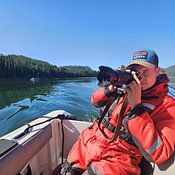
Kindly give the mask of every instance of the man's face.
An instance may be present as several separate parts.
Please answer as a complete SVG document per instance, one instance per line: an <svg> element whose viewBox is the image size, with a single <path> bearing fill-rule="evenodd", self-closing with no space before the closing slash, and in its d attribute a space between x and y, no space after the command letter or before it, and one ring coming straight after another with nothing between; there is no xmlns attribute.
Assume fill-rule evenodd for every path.
<svg viewBox="0 0 175 175"><path fill-rule="evenodd" d="M141 86L142 90L146 90L150 88L155 84L157 76L159 75L160 70L161 69L156 67L152 68L148 68L140 65L133 65L133 69L137 71L138 72L139 72L141 78L140 82L141 80Z"/></svg>

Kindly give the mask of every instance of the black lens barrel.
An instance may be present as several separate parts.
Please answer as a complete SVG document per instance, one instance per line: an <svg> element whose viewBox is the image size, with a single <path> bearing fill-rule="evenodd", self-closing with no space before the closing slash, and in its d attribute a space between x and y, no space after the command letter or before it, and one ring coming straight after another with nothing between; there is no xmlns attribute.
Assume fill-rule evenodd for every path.
<svg viewBox="0 0 175 175"><path fill-rule="evenodd" d="M109 67L105 66L100 66L99 69L100 70L98 74L97 73L97 78L99 82L98 85L101 86L109 86L107 85L112 84L118 86L122 86L123 84L127 84L134 80L133 76L131 72L128 72L124 70L123 71L119 70L115 70Z"/></svg>

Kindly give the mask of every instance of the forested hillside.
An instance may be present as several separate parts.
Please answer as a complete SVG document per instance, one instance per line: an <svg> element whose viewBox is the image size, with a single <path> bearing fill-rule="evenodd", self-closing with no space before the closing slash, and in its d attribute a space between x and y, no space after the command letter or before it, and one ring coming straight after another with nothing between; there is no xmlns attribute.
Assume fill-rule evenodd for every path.
<svg viewBox="0 0 175 175"><path fill-rule="evenodd" d="M6 56L1 54L0 57L0 78L30 78L34 77L41 78L56 78L75 77L85 77L96 76L97 72L91 69L90 67L86 66L65 66L59 67L55 66L43 61L34 59L20 55L8 55Z"/></svg>

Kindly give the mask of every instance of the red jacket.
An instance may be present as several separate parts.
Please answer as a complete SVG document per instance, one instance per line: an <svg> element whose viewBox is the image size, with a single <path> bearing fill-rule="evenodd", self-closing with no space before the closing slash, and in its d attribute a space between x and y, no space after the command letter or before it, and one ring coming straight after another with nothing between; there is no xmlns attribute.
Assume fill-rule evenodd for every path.
<svg viewBox="0 0 175 175"><path fill-rule="evenodd" d="M108 142L98 128L97 120L94 124L93 127L85 129L81 134L78 140L72 148L68 156L68 161L72 166L73 168L77 168L81 171L85 170L89 165L97 174L110 175L114 174L123 175L127 175L129 174L140 175L140 169L138 165L143 155L147 160L155 162L159 164L163 162L170 157L175 150L175 135L173 134L175 131L175 99L168 95L168 79L162 74L158 79L156 84L152 88L142 92L142 105L138 105L132 110L130 109L130 105L127 106L123 122L122 133L125 133L116 139L114 142ZM111 94L107 88L101 88L92 94L92 103L99 108L105 105ZM114 109L111 115L110 124L115 125L121 109L123 101L123 99L121 99ZM104 127L104 131L110 138L113 136L113 132L107 128Z"/></svg>
<svg viewBox="0 0 175 175"><path fill-rule="evenodd" d="M175 150L175 135L172 133L175 133L175 99L167 94L168 92L168 80L165 75L161 75L157 81L156 85L150 89L142 92L142 104L137 107L131 112L130 116L126 116L124 121L125 125L125 129L128 130L131 135L134 142L147 160L155 162L159 164L168 159L172 154ZM104 88L99 90L94 93L91 99L93 104L96 106L103 104L108 100L109 92ZM111 124L115 125L116 119L118 116L118 109L122 101L121 101L115 109L112 114ZM127 109L130 110L129 104ZM151 115L149 112L151 108Z"/></svg>

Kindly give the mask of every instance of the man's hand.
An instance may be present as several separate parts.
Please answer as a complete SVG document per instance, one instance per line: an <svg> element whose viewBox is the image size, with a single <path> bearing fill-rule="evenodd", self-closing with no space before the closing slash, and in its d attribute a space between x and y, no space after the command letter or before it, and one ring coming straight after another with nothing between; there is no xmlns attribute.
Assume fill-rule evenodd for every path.
<svg viewBox="0 0 175 175"><path fill-rule="evenodd" d="M132 109L137 105L141 103L141 84L139 80L137 79L134 80L136 81L133 81L124 88L125 93L126 92L129 104L131 105L131 109Z"/></svg>

